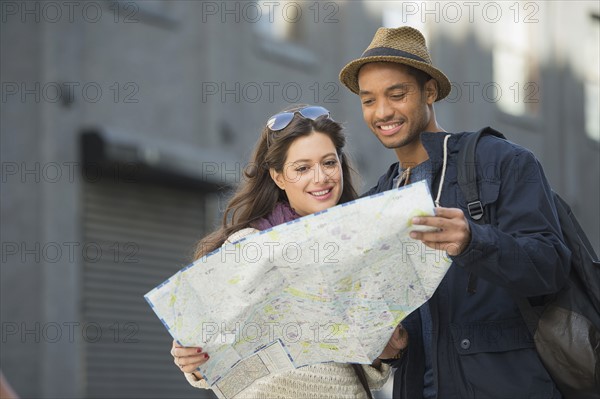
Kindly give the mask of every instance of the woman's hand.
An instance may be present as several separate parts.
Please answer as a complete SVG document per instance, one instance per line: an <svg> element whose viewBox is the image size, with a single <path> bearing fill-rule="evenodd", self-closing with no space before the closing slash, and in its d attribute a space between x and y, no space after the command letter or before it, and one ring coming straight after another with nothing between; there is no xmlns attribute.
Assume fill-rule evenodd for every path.
<svg viewBox="0 0 600 399"><path fill-rule="evenodd" d="M184 347L180 345L174 340L170 354L174 357L174 362L182 372L188 373L192 373L199 379L203 379L200 373L194 373L197 368L208 361L210 357L207 353L202 352L202 348L192 347Z"/></svg>
<svg viewBox="0 0 600 399"><path fill-rule="evenodd" d="M408 345L408 333L404 329L400 323L394 331L391 337L386 346L378 358L381 359L391 359L398 358Z"/></svg>

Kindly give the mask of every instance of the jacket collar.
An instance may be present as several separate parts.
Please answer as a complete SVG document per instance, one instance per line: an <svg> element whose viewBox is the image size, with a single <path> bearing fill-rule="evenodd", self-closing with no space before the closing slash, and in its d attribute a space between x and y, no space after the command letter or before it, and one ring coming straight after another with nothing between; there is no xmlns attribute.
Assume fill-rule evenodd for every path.
<svg viewBox="0 0 600 399"><path fill-rule="evenodd" d="M451 134L448 144L448 157L449 159L457 154L460 148L457 144L464 133L436 132L423 132L420 136L421 141L429 157L431 164L431 172L435 178L441 170L443 165L443 144L444 138L447 134ZM383 178L378 184L377 188L381 191L393 188L393 179L399 174L399 162L396 162L391 165Z"/></svg>
<svg viewBox="0 0 600 399"><path fill-rule="evenodd" d="M451 135L448 142L448 158L452 157L458 152L459 148L457 144L463 134L459 134L447 132L423 132L420 136L421 142L427 153L431 162L432 168L432 172L434 175L438 173L443 164L443 145L444 137L449 134Z"/></svg>

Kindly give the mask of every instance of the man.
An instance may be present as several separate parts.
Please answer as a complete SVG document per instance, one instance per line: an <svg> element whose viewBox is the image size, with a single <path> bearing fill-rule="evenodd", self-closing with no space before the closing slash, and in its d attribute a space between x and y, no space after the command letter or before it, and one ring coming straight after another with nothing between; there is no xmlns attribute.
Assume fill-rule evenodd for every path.
<svg viewBox="0 0 600 399"><path fill-rule="evenodd" d="M527 296L534 302L558 290L568 276L570 253L563 242L549 186L538 162L528 150L498 138L486 136L479 141L476 156L480 195L485 211L492 216L492 224L478 225L465 216L466 204L457 182L456 155L463 144L464 134L446 134L435 118L434 104L449 94L451 86L447 76L433 65L423 37L418 30L408 27L394 29L380 28L362 56L346 65L339 74L341 82L360 97L365 122L385 147L394 150L399 162L392 165L366 196L419 180L427 180L434 194L441 190L435 216L415 218L414 223L437 227L437 232L412 232L412 236L430 247L445 250L454 263L432 298L416 312L403 321L405 336L396 336L398 352L391 363L397 368L394 383L394 398L561 398L560 394L540 361L513 296Z"/></svg>

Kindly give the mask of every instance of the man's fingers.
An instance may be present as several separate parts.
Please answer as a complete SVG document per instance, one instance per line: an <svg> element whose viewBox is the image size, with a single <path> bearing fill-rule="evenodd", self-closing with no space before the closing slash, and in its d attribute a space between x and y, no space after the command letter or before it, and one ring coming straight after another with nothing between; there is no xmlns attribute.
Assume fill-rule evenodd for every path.
<svg viewBox="0 0 600 399"><path fill-rule="evenodd" d="M412 221L414 225L421 225L433 227L443 230L460 226L462 223L463 219L462 215L458 215L457 217L451 218L440 216L427 216L415 217Z"/></svg>
<svg viewBox="0 0 600 399"><path fill-rule="evenodd" d="M438 227L439 228L445 219L435 216L422 216L418 217L414 217L411 222L415 225L423 225L427 226Z"/></svg>
<svg viewBox="0 0 600 399"><path fill-rule="evenodd" d="M448 242L453 242L456 240L460 239L461 235L455 232L447 231L437 231L435 232L411 232L410 235L413 239L417 239L426 242L435 242L439 243Z"/></svg>
<svg viewBox="0 0 600 399"><path fill-rule="evenodd" d="M464 220L464 213L461 209L457 208L447 208L439 207L435 209L435 216L421 216L413 218L413 223L415 224L432 226L436 227L440 227L439 225L449 220L456 219Z"/></svg>
<svg viewBox="0 0 600 399"><path fill-rule="evenodd" d="M462 210L457 208L446 208L440 207L435 209L436 216L417 217L413 218L413 224L434 227L437 231L428 232L412 231L410 234L411 238L420 240L427 246L434 249L443 250L452 256L460 254L470 241L470 232L469 225Z"/></svg>
<svg viewBox="0 0 600 399"><path fill-rule="evenodd" d="M462 210L458 208L454 208L436 207L434 211L436 216L446 218L451 218L460 217L464 215L464 214Z"/></svg>

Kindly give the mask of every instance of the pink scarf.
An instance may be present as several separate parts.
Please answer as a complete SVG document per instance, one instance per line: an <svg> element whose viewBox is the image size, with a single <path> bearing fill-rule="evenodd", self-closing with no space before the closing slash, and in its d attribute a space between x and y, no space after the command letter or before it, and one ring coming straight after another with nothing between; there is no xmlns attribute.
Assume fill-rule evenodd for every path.
<svg viewBox="0 0 600 399"><path fill-rule="evenodd" d="M265 217L257 220L251 223L251 227L255 228L262 231L267 229L296 219L300 217L290 206L287 202L278 202L272 212Z"/></svg>

